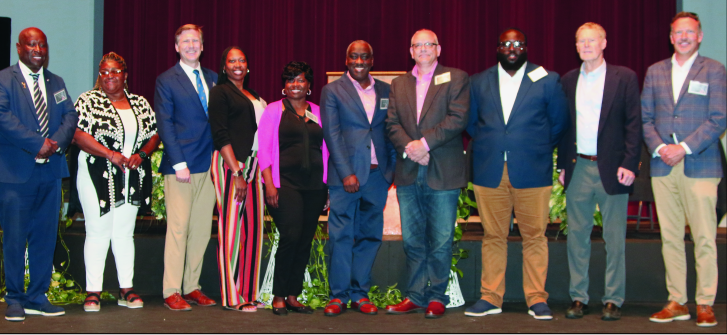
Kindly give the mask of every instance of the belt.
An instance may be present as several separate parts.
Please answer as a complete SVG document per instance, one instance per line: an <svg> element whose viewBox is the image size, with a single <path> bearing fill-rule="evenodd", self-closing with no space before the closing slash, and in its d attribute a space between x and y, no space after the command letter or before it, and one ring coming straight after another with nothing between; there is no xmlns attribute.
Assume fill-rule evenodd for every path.
<svg viewBox="0 0 727 335"><path fill-rule="evenodd" d="M597 161L597 156L595 155L591 156L591 155L578 154L579 157L592 161Z"/></svg>
<svg viewBox="0 0 727 335"><path fill-rule="evenodd" d="M370 167L371 170L378 168L378 164L371 164Z"/></svg>

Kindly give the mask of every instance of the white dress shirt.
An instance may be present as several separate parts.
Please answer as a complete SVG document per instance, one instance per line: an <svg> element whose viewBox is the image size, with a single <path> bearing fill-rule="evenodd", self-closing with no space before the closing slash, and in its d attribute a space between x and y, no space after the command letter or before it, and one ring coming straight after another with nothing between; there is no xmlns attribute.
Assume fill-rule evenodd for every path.
<svg viewBox="0 0 727 335"><path fill-rule="evenodd" d="M22 74L28 87L30 93L32 98L34 91L34 81L30 74L33 73L24 63L19 61L18 63ZM39 74L38 80L38 84L42 95L47 105L50 105L47 98L45 81L43 72L44 72L42 67L37 73Z"/></svg>
<svg viewBox="0 0 727 335"><path fill-rule="evenodd" d="M597 144L598 130L601 112L606 73L606 64L605 59L600 66L589 73L586 72L586 63L582 64L576 90L576 133L577 153L587 155L597 155Z"/></svg>
<svg viewBox="0 0 727 335"><path fill-rule="evenodd" d="M503 117L505 125L507 125L513 107L524 75L527 64L526 61L516 72L514 76L510 76L498 62L498 68L499 90L503 112ZM504 156L504 160L507 161L507 154L505 151Z"/></svg>
<svg viewBox="0 0 727 335"><path fill-rule="evenodd" d="M685 82L689 72L694 62L698 55L698 52L695 52L681 67L676 60L676 53L671 57L672 69L672 84L674 104L676 105L682 88ZM681 145L685 150L686 154L690 155L692 152L686 143L682 141L677 144ZM655 150L652 157L660 157L659 150L667 144L660 144Z"/></svg>
<svg viewBox="0 0 727 335"><path fill-rule="evenodd" d="M193 72L195 69L199 71L199 75L202 82L207 103L209 106L209 90L205 80L203 72L200 64L198 63L196 68L192 68L180 60L179 64L192 83L193 86L198 94L199 92L197 87L196 74ZM173 165L173 169L176 171L182 170L187 168L187 164L186 161Z"/></svg>

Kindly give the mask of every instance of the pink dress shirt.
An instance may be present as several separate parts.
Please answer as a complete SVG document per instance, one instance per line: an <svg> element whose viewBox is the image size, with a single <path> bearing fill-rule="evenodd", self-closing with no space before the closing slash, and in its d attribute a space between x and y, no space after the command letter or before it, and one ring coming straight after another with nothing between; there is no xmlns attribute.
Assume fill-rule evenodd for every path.
<svg viewBox="0 0 727 335"><path fill-rule="evenodd" d="M366 89L363 89L359 83L351 77L350 73L347 72L347 76L353 84L364 107L369 123L371 123L373 118L376 106L376 93L374 88L375 82L374 78L370 74L368 75L370 84ZM378 165L378 161L376 155L373 140L371 142L371 164L375 164Z"/></svg>
<svg viewBox="0 0 727 335"><path fill-rule="evenodd" d="M432 71L426 74L423 74L421 81L419 78L419 72L418 65L415 65L412 71L412 75L416 78L416 91L417 113L417 123L418 125L421 114L423 106L434 72L438 64L438 61L435 61L432 68ZM425 148L429 151L429 147L424 137L423 136L420 140L423 144Z"/></svg>

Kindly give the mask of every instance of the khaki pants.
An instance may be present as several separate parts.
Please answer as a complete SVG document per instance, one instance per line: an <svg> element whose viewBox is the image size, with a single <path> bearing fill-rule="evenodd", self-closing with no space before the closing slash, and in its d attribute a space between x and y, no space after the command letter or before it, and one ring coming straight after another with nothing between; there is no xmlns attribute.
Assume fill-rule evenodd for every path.
<svg viewBox="0 0 727 335"><path fill-rule="evenodd" d="M175 174L165 175L165 195L167 215L167 228L164 257L163 297L167 298L175 293L182 293L187 294L195 290L200 289L199 282L204 254L210 241L213 209L215 202L215 190L208 171L203 173L191 174L190 184L177 182Z"/></svg>
<svg viewBox="0 0 727 335"><path fill-rule="evenodd" d="M544 234L548 222L549 202L552 186L533 188L516 189L510 183L508 173L507 164L505 164L501 184L496 188L490 188L474 185L474 191L484 231L484 235L482 243L482 265L481 288L482 299L501 308L505 291L505 275L507 263L507 240L512 212L514 207L519 229L523 239L523 285L526 301L528 306L547 301L548 295L544 288L547 276L548 264L548 250L547 239Z"/></svg>
<svg viewBox="0 0 727 335"><path fill-rule="evenodd" d="M716 236L717 220L716 215L717 187L721 178L690 178L684 175L684 160L673 167L669 175L662 177L652 177L652 183L662 240L662 251L666 272L666 283L669 294L669 300L684 304L688 301L686 285L686 261L684 235L685 231L685 224L688 222L694 243L695 265L697 276L696 303L702 305L713 305L717 289L718 279Z"/></svg>

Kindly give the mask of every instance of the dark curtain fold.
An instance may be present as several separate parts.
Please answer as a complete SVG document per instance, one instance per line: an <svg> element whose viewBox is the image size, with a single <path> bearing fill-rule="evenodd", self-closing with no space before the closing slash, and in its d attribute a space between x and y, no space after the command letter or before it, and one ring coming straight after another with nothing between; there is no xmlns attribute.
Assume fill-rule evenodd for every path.
<svg viewBox="0 0 727 335"><path fill-rule="evenodd" d="M417 29L428 28L436 33L442 46L441 63L473 74L484 70L496 64L496 45L500 32L507 27L518 27L528 35L529 60L561 75L581 64L575 49L575 31L583 23L590 21L599 23L606 29L608 44L605 54L607 62L626 66L636 71L642 81L648 66L671 55L672 51L668 36L670 19L676 14L676 0L512 0L508 1L406 0L371 0L363 2L326 0L294 1L288 0L251 1L229 0L119 0L104 2L104 52L115 51L126 59L129 69L129 86L132 92L153 100L156 77L178 61L172 35L181 24L194 23L204 26L204 51L201 65L217 71L222 51L232 44L243 48L249 60L250 86L269 102L281 99L281 72L284 65L293 60L306 61L315 70L315 81L310 101L318 103L321 88L326 82L325 71L344 71L345 49L351 41L363 39L371 43L375 51L375 71L395 71L410 70L413 65L409 52L410 38Z"/></svg>

